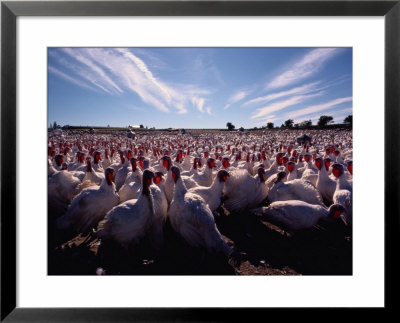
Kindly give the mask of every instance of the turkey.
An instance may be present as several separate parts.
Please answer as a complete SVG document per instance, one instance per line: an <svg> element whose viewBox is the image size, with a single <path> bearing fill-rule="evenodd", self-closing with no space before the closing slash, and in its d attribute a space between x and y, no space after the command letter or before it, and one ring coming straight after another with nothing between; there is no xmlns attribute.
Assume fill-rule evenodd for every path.
<svg viewBox="0 0 400 323"><path fill-rule="evenodd" d="M334 154L335 158L335 162L343 164L345 163L343 159L339 150L335 150L333 154Z"/></svg>
<svg viewBox="0 0 400 323"><path fill-rule="evenodd" d="M137 159L133 157L130 160L132 171L129 172L125 181L125 183L129 183L133 181L140 183L142 182L142 175L143 173L141 169L137 167Z"/></svg>
<svg viewBox="0 0 400 323"><path fill-rule="evenodd" d="M104 154L104 158L102 162L102 167L103 169L107 169L111 165L111 161L109 157L108 152L109 152L108 149L105 149Z"/></svg>
<svg viewBox="0 0 400 323"><path fill-rule="evenodd" d="M137 199L141 189L142 185L141 183L133 181L132 181L128 183L127 183L122 186L118 192L119 197L119 201L120 203L133 199Z"/></svg>
<svg viewBox="0 0 400 323"><path fill-rule="evenodd" d="M289 175L287 177L287 181L290 181L298 178L296 167L295 163L293 161L289 161L287 164L287 168Z"/></svg>
<svg viewBox="0 0 400 323"><path fill-rule="evenodd" d="M194 180L199 186L204 186L208 187L212 184L213 180L213 174L212 170L216 167L215 160L212 158L208 158L204 172L200 173L194 173L190 178ZM186 181L184 179L184 181L186 185Z"/></svg>
<svg viewBox="0 0 400 323"><path fill-rule="evenodd" d="M133 243L139 242L139 239L148 234L153 224L154 216L154 210L153 197L150 188L152 181L154 177L154 173L148 170L143 171L142 188L138 198L126 201L119 205L114 207L110 210L99 224L96 233L97 237L103 240L112 240L114 241L123 247L127 248Z"/></svg>
<svg viewBox="0 0 400 323"><path fill-rule="evenodd" d="M266 184L265 169L260 167L254 177L249 174L247 170L237 170L230 173L230 177L225 186L223 192L225 200L223 204L226 209L230 211L238 211L255 207L266 199L268 194L268 188Z"/></svg>
<svg viewBox="0 0 400 323"><path fill-rule="evenodd" d="M285 231L292 234L300 230L311 228L315 226L321 219L326 218L343 219L343 214L345 211L344 207L338 204L332 204L328 209L320 205L309 204L309 203L299 200L287 200L285 201L277 201L272 203L267 207L263 207L251 210L252 213L261 214L261 220L269 222L279 227Z"/></svg>
<svg viewBox="0 0 400 323"><path fill-rule="evenodd" d="M135 199L137 198L142 185L141 186L142 180L142 171L138 168L137 167L136 162L136 158L132 157L130 160L132 167L132 172L128 173L127 177L124 184L122 186L118 192L120 200L120 202L124 202L131 199Z"/></svg>
<svg viewBox="0 0 400 323"><path fill-rule="evenodd" d="M215 223L212 212L203 198L196 194L189 192L186 187L180 176L180 170L176 167L171 168L172 175L175 185L174 195L169 210L169 217L172 228L190 245L197 248L204 248L210 252L221 252L227 256L231 255L231 249L222 237Z"/></svg>
<svg viewBox="0 0 400 323"><path fill-rule="evenodd" d="M168 203L165 194L165 182L163 178L163 173L159 172L154 173L153 183L150 187L151 195L153 196L154 214L153 224L151 230L151 240L153 244L156 249L160 249L162 247L164 238L164 227L167 219L168 213Z"/></svg>
<svg viewBox="0 0 400 323"><path fill-rule="evenodd" d="M331 179L328 174L331 159L328 158L323 160L318 156L315 160L315 164L319 171L318 178L316 183L316 187L320 193L327 206L333 203L333 195L335 191L336 187L336 181Z"/></svg>
<svg viewBox="0 0 400 323"><path fill-rule="evenodd" d="M352 188L348 181L344 178L344 168L342 164L336 163L332 167L332 171L333 175L337 178L336 189L333 195L333 203L342 205L345 209L345 217L348 225L352 226Z"/></svg>
<svg viewBox="0 0 400 323"><path fill-rule="evenodd" d="M121 166L116 172L115 178L115 182L116 190L119 191L119 190L125 182L126 179L129 172L129 162L127 162L122 152L120 154L121 162Z"/></svg>
<svg viewBox="0 0 400 323"><path fill-rule="evenodd" d="M316 185L316 184L318 177L318 172L317 168L313 165L312 166L312 161L309 154L306 154L305 157L306 165L302 173L301 179L311 182L315 187Z"/></svg>
<svg viewBox="0 0 400 323"><path fill-rule="evenodd" d="M50 177L58 172L59 171L54 168L53 163L50 158L48 159L47 160L47 177L49 177L50 179Z"/></svg>
<svg viewBox="0 0 400 323"><path fill-rule="evenodd" d="M87 166L85 175L82 180L82 184L86 185L86 186L91 184L92 185L100 185L101 183L104 179L104 174L95 172L92 168L91 159L92 158L88 157L86 159Z"/></svg>
<svg viewBox="0 0 400 323"><path fill-rule="evenodd" d="M182 167L183 171L189 171L191 168L191 160L190 149L187 149L187 150L186 154L182 163Z"/></svg>
<svg viewBox="0 0 400 323"><path fill-rule="evenodd" d="M95 151L93 154L93 163L92 167L94 171L100 173L104 173L104 170L102 166L102 163L100 163L101 159L101 153L99 151Z"/></svg>
<svg viewBox="0 0 400 323"><path fill-rule="evenodd" d="M85 162L84 164L85 158L85 154L81 152L78 151L76 154L76 162L70 163L68 165L68 170L73 171L84 171L85 169Z"/></svg>
<svg viewBox="0 0 400 323"><path fill-rule="evenodd" d="M248 174L253 175L253 169L254 165L253 164L250 160L250 154L247 154L246 158L246 162L239 163L238 167L236 168L241 169L245 169L250 173Z"/></svg>
<svg viewBox="0 0 400 323"><path fill-rule="evenodd" d="M174 193L174 181L172 177L171 168L171 160L169 156L163 156L161 160L162 162L163 167L167 170L167 176L166 178L164 188L165 186L165 194L169 205L171 203Z"/></svg>
<svg viewBox="0 0 400 323"><path fill-rule="evenodd" d="M278 153L274 161L271 166L267 169L265 171L265 177L268 178L273 175L277 173L278 173L278 167L282 165L283 165L283 153Z"/></svg>
<svg viewBox="0 0 400 323"><path fill-rule="evenodd" d="M227 180L229 176L228 172L224 170L220 170L217 175L210 187L199 186L199 187L189 189L188 192L196 194L201 196L205 200L209 207L212 212L213 212L220 206L221 202L222 192L224 185Z"/></svg>
<svg viewBox="0 0 400 323"><path fill-rule="evenodd" d="M113 182L114 176L114 171L111 167L105 170L105 177L100 186L92 186L84 189L77 195L73 199L66 213L58 219L57 224L60 229L71 229L78 233L87 231L96 225L106 214L109 210L118 204L119 200L118 194L115 191L115 185Z"/></svg>
<svg viewBox="0 0 400 323"><path fill-rule="evenodd" d="M290 181L285 182L281 181L286 177L286 172L279 172L275 182L268 194L268 198L270 202L292 200L299 200L313 204L324 206L324 204L321 196L317 189L309 182L302 179L297 179Z"/></svg>
<svg viewBox="0 0 400 323"><path fill-rule="evenodd" d="M62 165L64 161L64 159L63 155L59 154L58 154L56 155L55 156L53 162L53 166L55 170L61 170Z"/></svg>
<svg viewBox="0 0 400 323"><path fill-rule="evenodd" d="M120 156L119 161L118 160L115 156L113 159L114 152L116 151L112 150L111 153L111 160L115 161L108 167L114 169L115 173L116 172L125 164L125 157L123 156L123 152L120 150L118 150L118 152Z"/></svg>
<svg viewBox="0 0 400 323"><path fill-rule="evenodd" d="M189 177L196 173L197 173L198 169L198 159L199 161L198 157L195 157L193 160L193 165L191 169L187 171L183 171L181 174L181 176L187 176Z"/></svg>
<svg viewBox="0 0 400 323"><path fill-rule="evenodd" d="M56 215L61 215L65 213L69 204L75 195L79 192L79 188L81 181L66 170L56 171L55 169L54 171L48 180L48 202L49 210L50 214ZM49 163L49 168L54 169L50 161Z"/></svg>

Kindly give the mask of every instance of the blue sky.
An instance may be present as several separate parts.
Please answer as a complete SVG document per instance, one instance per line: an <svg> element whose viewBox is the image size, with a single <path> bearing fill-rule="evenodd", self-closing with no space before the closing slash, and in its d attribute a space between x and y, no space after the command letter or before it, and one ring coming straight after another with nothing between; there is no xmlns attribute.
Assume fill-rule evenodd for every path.
<svg viewBox="0 0 400 323"><path fill-rule="evenodd" d="M138 125L160 128L226 128L226 122L231 122L237 127L250 128L264 126L270 121L279 127L286 119L293 119L296 124L310 119L315 125L320 115L331 115L336 123L341 123L346 116L352 114L352 48L48 48L48 123L56 122L61 125L117 126Z"/></svg>

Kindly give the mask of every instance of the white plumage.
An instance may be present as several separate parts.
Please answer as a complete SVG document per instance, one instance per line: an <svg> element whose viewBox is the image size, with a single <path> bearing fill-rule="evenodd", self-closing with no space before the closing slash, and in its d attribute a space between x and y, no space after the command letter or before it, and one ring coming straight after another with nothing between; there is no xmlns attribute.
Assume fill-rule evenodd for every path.
<svg viewBox="0 0 400 323"><path fill-rule="evenodd" d="M75 195L79 193L79 186L81 182L78 178L74 177L71 173L66 170L58 171L54 170L48 180L48 199L49 209L53 213L59 215L63 214L66 210L69 204Z"/></svg>
<svg viewBox="0 0 400 323"><path fill-rule="evenodd" d="M298 200L287 200L285 201L278 201L271 203L268 207L264 207L252 210L253 213L257 213L262 215L262 220L267 221L278 226L284 230L292 233L299 230L310 228L316 225L321 218L338 217L344 210L343 206L334 204L328 209L320 205L316 205Z"/></svg>
<svg viewBox="0 0 400 323"><path fill-rule="evenodd" d="M172 170L176 181L174 195L169 211L169 217L171 225L175 231L179 233L192 247L205 248L209 251L223 252L226 256L231 253L231 249L223 239L215 223L212 212L203 198L196 194L188 192L180 176L178 168L173 167Z"/></svg>
<svg viewBox="0 0 400 323"><path fill-rule="evenodd" d="M324 206L324 204L321 196L317 189L309 182L301 179L297 179L290 181L286 182L282 182L282 179L287 176L285 172L280 172L277 177L277 179L273 186L270 190L268 194L268 198L270 202L290 200L299 200L307 202L311 204L315 204Z"/></svg>
<svg viewBox="0 0 400 323"><path fill-rule="evenodd" d="M220 206L221 202L222 193L226 180L228 179L229 173L224 170L220 170L217 175L210 187L200 186L193 188L189 189L188 192L196 194L200 196L205 200L209 207L212 212L213 212Z"/></svg>
<svg viewBox="0 0 400 323"><path fill-rule="evenodd" d="M335 192L333 196L333 203L342 205L345 209L345 217L348 224L352 226L352 188L351 186L344 177L344 167L340 164L334 164L332 172L337 179L336 188Z"/></svg>
<svg viewBox="0 0 400 323"><path fill-rule="evenodd" d="M258 174L253 177L249 174L247 170L237 170L230 172L230 177L225 186L223 192L225 198L224 205L225 208L230 211L237 211L255 207L264 200L265 200L268 194L268 188L265 182L264 176L265 172L263 168L259 168ZM261 179L260 172L264 173L263 174Z"/></svg>
<svg viewBox="0 0 400 323"><path fill-rule="evenodd" d="M131 243L136 243L147 234L152 226L154 218L154 212L153 197L149 188L153 176L155 175L151 172L147 170L143 172L142 189L139 195L138 199L134 199L126 201L110 210L102 221L99 223L96 235L103 240L112 240L124 247L128 247Z"/></svg>
<svg viewBox="0 0 400 323"><path fill-rule="evenodd" d="M325 201L329 204L333 203L333 195L336 189L336 181L331 179L328 174L327 168L329 168L330 159L327 159L323 161L321 158L316 158L315 163L316 163L316 167L319 169L318 178L316 183L316 187L319 191L324 201Z"/></svg>
<svg viewBox="0 0 400 323"><path fill-rule="evenodd" d="M118 195L115 191L115 185L112 180L114 171L110 168L106 170L106 176L100 186L93 186L86 188L74 197L65 215L58 219L57 225L58 223L59 228L64 229L70 228L77 232L84 232L96 225L106 214L111 208L118 204L119 200Z"/></svg>

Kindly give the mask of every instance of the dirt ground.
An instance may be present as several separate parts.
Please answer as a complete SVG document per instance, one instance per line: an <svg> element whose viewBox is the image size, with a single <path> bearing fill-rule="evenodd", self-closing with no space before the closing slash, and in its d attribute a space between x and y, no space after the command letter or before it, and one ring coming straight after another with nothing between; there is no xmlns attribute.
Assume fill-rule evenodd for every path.
<svg viewBox="0 0 400 323"><path fill-rule="evenodd" d="M191 247L177 235L167 222L165 230L165 246L157 252L145 240L128 250L123 249L115 245L101 243L92 233L75 236L68 232L61 232L56 229L53 221L49 219L48 234L48 275L94 275L98 274L113 275L352 275L352 233L350 228L338 223L319 223L316 227L291 235L284 232L274 225L263 221L256 215L245 212L230 214L221 207L215 220L218 228L226 241L234 250L229 259L219 254L211 254Z"/></svg>

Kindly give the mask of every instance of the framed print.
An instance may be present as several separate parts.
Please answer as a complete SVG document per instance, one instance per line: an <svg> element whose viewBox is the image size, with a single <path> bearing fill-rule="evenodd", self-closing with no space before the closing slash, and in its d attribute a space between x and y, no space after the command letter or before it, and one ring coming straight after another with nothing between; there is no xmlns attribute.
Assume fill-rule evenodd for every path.
<svg viewBox="0 0 400 323"><path fill-rule="evenodd" d="M204 320L229 321L270 308L366 308L389 309L394 305L389 293L397 281L392 261L398 229L398 192L399 26L400 4L396 1L127 1L117 2L3 1L1 8L2 37L1 161L1 319L5 321L139 321ZM299 221L306 212L314 222ZM283 211L290 222L274 217ZM128 214L148 214L145 218L124 215ZM194 213L196 224L190 222Z"/></svg>

